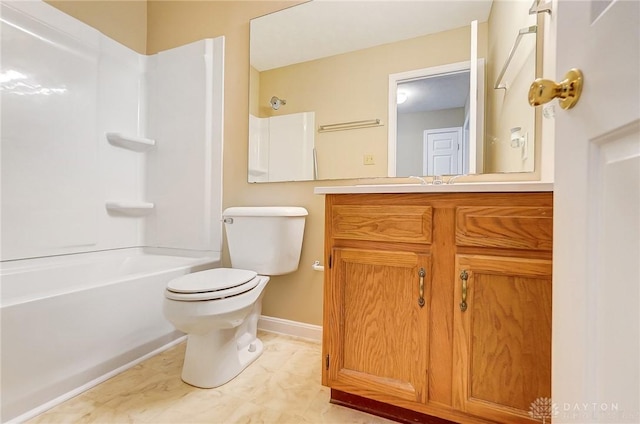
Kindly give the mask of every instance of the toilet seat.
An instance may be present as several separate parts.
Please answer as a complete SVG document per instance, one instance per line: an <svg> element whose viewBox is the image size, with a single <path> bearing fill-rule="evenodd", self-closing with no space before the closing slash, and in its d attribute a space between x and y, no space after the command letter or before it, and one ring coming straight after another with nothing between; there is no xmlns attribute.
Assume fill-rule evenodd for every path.
<svg viewBox="0 0 640 424"><path fill-rule="evenodd" d="M230 268L217 268L193 273L171 280L168 284L165 293L166 298L173 300L186 301L201 301L221 299L241 294L251 290L257 286L260 281L255 271Z"/></svg>

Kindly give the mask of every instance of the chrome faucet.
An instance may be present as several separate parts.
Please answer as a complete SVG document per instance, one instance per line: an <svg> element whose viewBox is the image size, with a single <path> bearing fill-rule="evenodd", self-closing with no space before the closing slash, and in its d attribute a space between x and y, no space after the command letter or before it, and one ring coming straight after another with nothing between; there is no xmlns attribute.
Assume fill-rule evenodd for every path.
<svg viewBox="0 0 640 424"><path fill-rule="evenodd" d="M412 179L416 179L419 180L421 185L425 185L427 184L424 178L417 176L409 176L408 178Z"/></svg>
<svg viewBox="0 0 640 424"><path fill-rule="evenodd" d="M449 177L449 179L447 180L447 184L453 184L455 179L459 178L458 177L466 176L469 174L459 174Z"/></svg>

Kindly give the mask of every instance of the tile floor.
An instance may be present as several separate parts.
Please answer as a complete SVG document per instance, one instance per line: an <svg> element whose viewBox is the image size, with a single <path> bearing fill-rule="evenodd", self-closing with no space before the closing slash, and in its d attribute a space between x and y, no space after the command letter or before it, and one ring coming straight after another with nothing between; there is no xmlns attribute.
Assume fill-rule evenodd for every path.
<svg viewBox="0 0 640 424"><path fill-rule="evenodd" d="M182 382L180 376L185 347L184 342L130 369L30 420L28 424L53 423L182 423L232 424L237 423L311 424L320 423L393 423L391 421L329 403L329 389L320 385L321 344L286 336L261 332L259 336L264 342L265 349L262 356L235 379L219 388L211 389L198 389Z"/></svg>

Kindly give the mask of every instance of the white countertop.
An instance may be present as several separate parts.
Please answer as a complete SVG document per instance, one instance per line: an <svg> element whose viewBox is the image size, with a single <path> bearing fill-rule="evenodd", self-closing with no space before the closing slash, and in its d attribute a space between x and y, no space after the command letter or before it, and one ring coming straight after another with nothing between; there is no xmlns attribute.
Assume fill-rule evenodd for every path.
<svg viewBox="0 0 640 424"><path fill-rule="evenodd" d="M464 182L449 184L431 185L433 184L414 184L410 183L400 184L367 184L343 186L327 186L314 188L314 194L385 193L458 193L462 192L471 193L494 192L553 192L553 183L546 183L535 181L522 181L520 182L480 182L474 183Z"/></svg>

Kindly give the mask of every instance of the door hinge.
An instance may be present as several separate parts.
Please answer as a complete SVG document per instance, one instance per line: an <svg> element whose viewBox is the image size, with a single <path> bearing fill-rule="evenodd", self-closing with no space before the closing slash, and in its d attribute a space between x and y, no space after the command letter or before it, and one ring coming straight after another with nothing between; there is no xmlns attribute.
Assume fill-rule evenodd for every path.
<svg viewBox="0 0 640 424"><path fill-rule="evenodd" d="M325 369L327 370L329 369L330 361L330 357L328 353L325 357Z"/></svg>
<svg viewBox="0 0 640 424"><path fill-rule="evenodd" d="M329 269L333 268L332 267L332 255L330 255L329 257L328 266L329 264Z"/></svg>

